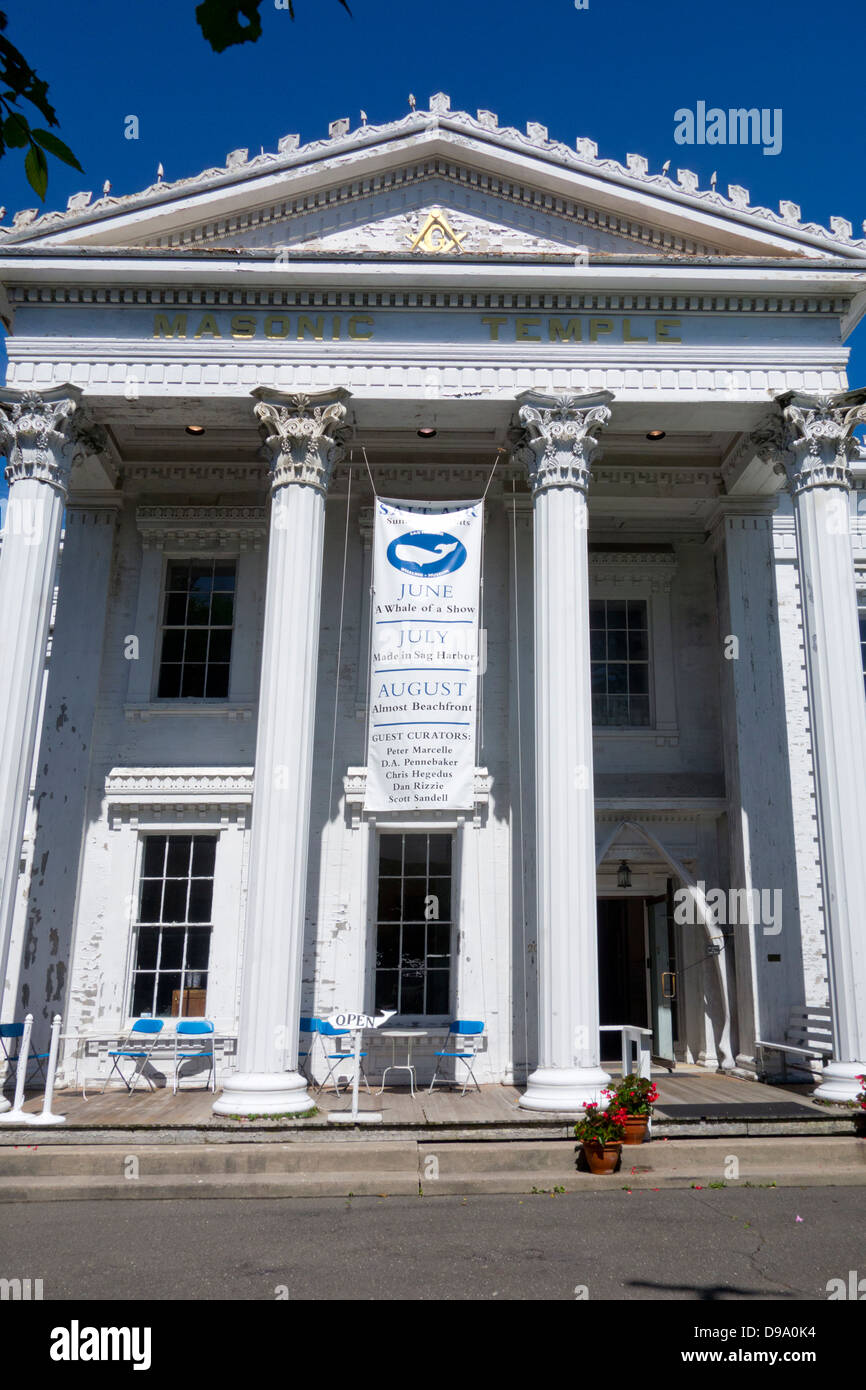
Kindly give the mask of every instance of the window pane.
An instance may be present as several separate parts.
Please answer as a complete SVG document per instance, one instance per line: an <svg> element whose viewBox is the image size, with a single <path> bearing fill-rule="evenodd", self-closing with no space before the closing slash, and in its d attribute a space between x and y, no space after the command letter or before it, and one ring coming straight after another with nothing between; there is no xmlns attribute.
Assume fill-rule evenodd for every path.
<svg viewBox="0 0 866 1390"><path fill-rule="evenodd" d="M628 667L629 675L630 694L636 694L643 695L648 693L648 667L644 664L633 664Z"/></svg>
<svg viewBox="0 0 866 1390"><path fill-rule="evenodd" d="M190 884L188 918L189 922L207 922L211 920L213 890L213 882L209 879L193 879Z"/></svg>
<svg viewBox="0 0 866 1390"><path fill-rule="evenodd" d="M399 922L401 915L401 889L402 885L400 879L381 879L379 883L378 920L382 922Z"/></svg>
<svg viewBox="0 0 866 1390"><path fill-rule="evenodd" d="M155 927L148 927L139 929L136 959L136 969L156 969L159 941L159 930Z"/></svg>
<svg viewBox="0 0 866 1390"><path fill-rule="evenodd" d="M607 684L607 667L602 663L592 663L591 668L591 687L594 696L605 693Z"/></svg>
<svg viewBox="0 0 866 1390"><path fill-rule="evenodd" d="M402 977L401 1002L400 1009L401 1013L411 1015L423 1013L424 1001L424 974L420 971L404 971Z"/></svg>
<svg viewBox="0 0 866 1390"><path fill-rule="evenodd" d="M146 923L151 922L155 923L161 921L161 906L163 885L162 880L142 880L139 913L139 920Z"/></svg>
<svg viewBox="0 0 866 1390"><path fill-rule="evenodd" d="M192 592L188 597L186 619L187 624L199 626L209 624L210 606L208 595L202 596Z"/></svg>
<svg viewBox="0 0 866 1390"><path fill-rule="evenodd" d="M451 878L438 877L429 881L428 888L428 895L433 895L438 901L434 906L438 907L438 920L450 922L451 914Z"/></svg>
<svg viewBox="0 0 866 1390"><path fill-rule="evenodd" d="M591 630L590 635L590 655L592 660L597 661L604 660L606 653L606 640L605 631L603 630Z"/></svg>
<svg viewBox="0 0 866 1390"><path fill-rule="evenodd" d="M205 665L188 665L184 667L181 686L181 695L185 697L200 697L204 695L205 671Z"/></svg>
<svg viewBox="0 0 866 1390"><path fill-rule="evenodd" d="M427 974L427 1014L449 1014L449 970L432 969Z"/></svg>
<svg viewBox="0 0 866 1390"><path fill-rule="evenodd" d="M187 958L186 963L189 970L196 971L206 971L209 961L209 952L211 936L210 928L190 928L187 934ZM192 979L188 983L193 986Z"/></svg>
<svg viewBox="0 0 866 1390"><path fill-rule="evenodd" d="M163 903L162 922L169 923L186 921L187 894L189 885L186 879L180 880L166 880Z"/></svg>
<svg viewBox="0 0 866 1390"><path fill-rule="evenodd" d="M196 594L207 596L212 586L213 572L213 561L203 562L190 565L190 590Z"/></svg>
<svg viewBox="0 0 866 1390"><path fill-rule="evenodd" d="M185 594L167 593L164 611L164 623L168 626L181 626L185 623L187 598Z"/></svg>
<svg viewBox="0 0 866 1390"><path fill-rule="evenodd" d="M212 875L214 871L215 861L216 839L212 837L198 836L193 839L192 872L194 876L205 876Z"/></svg>
<svg viewBox="0 0 866 1390"><path fill-rule="evenodd" d="M451 927L449 922L431 923L427 930L427 957L428 963L442 968L450 959L450 947Z"/></svg>
<svg viewBox="0 0 866 1390"><path fill-rule="evenodd" d="M181 974L172 972L159 975L157 985L155 1014L159 1017L165 1017L178 1016L180 1003Z"/></svg>
<svg viewBox="0 0 866 1390"><path fill-rule="evenodd" d="M628 626L630 630L646 628L647 624L647 605L645 601L641 600L633 600L628 602Z"/></svg>
<svg viewBox="0 0 866 1390"><path fill-rule="evenodd" d="M161 876L164 869L165 853L167 841L167 836L147 836L144 842L143 866L142 870L143 876L148 877Z"/></svg>
<svg viewBox="0 0 866 1390"><path fill-rule="evenodd" d="M381 835L379 842L379 875L399 875L402 870L402 835Z"/></svg>
<svg viewBox="0 0 866 1390"><path fill-rule="evenodd" d="M605 601L590 601L590 624L591 628L605 629L606 625L605 606Z"/></svg>
<svg viewBox="0 0 866 1390"><path fill-rule="evenodd" d="M209 645L207 653L207 657L210 662L226 663L230 660L232 635L231 630L217 630L211 629L209 636Z"/></svg>
<svg viewBox="0 0 866 1390"><path fill-rule="evenodd" d="M207 669L207 678L205 692L206 698L223 698L227 696L229 691L229 665L210 665Z"/></svg>
<svg viewBox="0 0 866 1390"><path fill-rule="evenodd" d="M608 632L607 641L607 654L608 660L623 661L627 658L628 652L627 633L623 630L613 630Z"/></svg>
<svg viewBox="0 0 866 1390"><path fill-rule="evenodd" d="M178 663L182 661L184 652L184 631L180 628L173 628L164 632L162 650L162 663Z"/></svg>
<svg viewBox="0 0 866 1390"><path fill-rule="evenodd" d="M166 874L170 877L187 876L190 869L192 842L192 836L186 835L173 835L168 838L168 851L166 863Z"/></svg>
<svg viewBox="0 0 866 1390"><path fill-rule="evenodd" d="M638 726L648 726L650 722L649 696L638 695L632 697L630 701L631 713L631 724Z"/></svg>
<svg viewBox="0 0 866 1390"><path fill-rule="evenodd" d="M628 658L633 661L647 661L649 656L648 643L648 634L644 631L634 631L630 630L628 636Z"/></svg>
<svg viewBox="0 0 866 1390"><path fill-rule="evenodd" d="M207 657L208 643L208 632L205 628L200 630L187 630L184 653L184 663L204 663Z"/></svg>
<svg viewBox="0 0 866 1390"><path fill-rule="evenodd" d="M398 970L381 970L376 972L376 985L375 1006L376 1010L390 1009L395 1011L399 1008L398 991Z"/></svg>
<svg viewBox="0 0 866 1390"><path fill-rule="evenodd" d="M183 964L184 936L184 929L164 930L162 936L162 943L160 964L162 969L180 969Z"/></svg>
<svg viewBox="0 0 866 1390"><path fill-rule="evenodd" d="M427 836L422 834L406 834L404 838L405 843L404 850L404 872L408 875L421 873L426 874L427 868Z"/></svg>
<svg viewBox="0 0 866 1390"><path fill-rule="evenodd" d="M210 620L214 626L225 625L231 625L233 621L233 595L224 593L214 593L211 605Z"/></svg>
<svg viewBox="0 0 866 1390"><path fill-rule="evenodd" d="M423 921L425 916L425 901L427 894L427 878L406 878L404 882L403 905L403 915L404 921Z"/></svg>
<svg viewBox="0 0 866 1390"><path fill-rule="evenodd" d="M155 974L137 974L134 981L131 1011L134 1017L153 1013L154 1003L154 994Z"/></svg>
<svg viewBox="0 0 866 1390"><path fill-rule="evenodd" d="M167 590L184 592L188 591L190 579L190 568L188 563L173 563L168 567L167 584Z"/></svg>
<svg viewBox="0 0 866 1390"><path fill-rule="evenodd" d="M628 687L627 678L627 666L623 663L610 663L607 667L608 689L609 694L614 694L625 693Z"/></svg>
<svg viewBox="0 0 866 1390"><path fill-rule="evenodd" d="M165 665L161 667L158 688L158 698L170 699L179 697L181 688L182 666L178 665Z"/></svg>
<svg viewBox="0 0 866 1390"><path fill-rule="evenodd" d="M426 928L421 924L405 924L403 928L402 945L402 963L404 971L408 970L420 972L425 964L425 944Z"/></svg>
<svg viewBox="0 0 866 1390"><path fill-rule="evenodd" d="M443 873L450 874L452 859L452 837L448 834L430 834L429 839L429 874Z"/></svg>
<svg viewBox="0 0 866 1390"><path fill-rule="evenodd" d="M234 562L222 562L214 564L213 575L213 589L223 591L233 591L235 587L236 566Z"/></svg>
<svg viewBox="0 0 866 1390"><path fill-rule="evenodd" d="M609 722L616 725L627 725L629 721L629 707L628 697L624 695L611 695L608 700Z"/></svg>
<svg viewBox="0 0 866 1390"><path fill-rule="evenodd" d="M400 929L398 925L388 925L384 924L379 926L377 934L377 940L376 963L377 969L396 969L399 962Z"/></svg>
<svg viewBox="0 0 866 1390"><path fill-rule="evenodd" d="M626 627L626 602L621 600L611 600L607 602L607 625L609 629L621 629Z"/></svg>

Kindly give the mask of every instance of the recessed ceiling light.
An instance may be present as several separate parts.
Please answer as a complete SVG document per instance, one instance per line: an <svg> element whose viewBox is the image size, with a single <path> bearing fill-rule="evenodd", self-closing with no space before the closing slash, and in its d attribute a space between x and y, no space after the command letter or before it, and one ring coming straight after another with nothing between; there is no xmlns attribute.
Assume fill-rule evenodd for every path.
<svg viewBox="0 0 866 1390"><path fill-rule="evenodd" d="M656 441L666 437L666 433L664 430L656 429L647 433L646 438L651 441Z"/></svg>
<svg viewBox="0 0 866 1390"><path fill-rule="evenodd" d="M422 438L431 438L436 436L437 430L432 427L424 427L417 430L417 435Z"/></svg>
<svg viewBox="0 0 866 1390"><path fill-rule="evenodd" d="M195 424L191 424L185 427L185 432L190 435L195 436L202 436L205 432L205 426Z"/></svg>

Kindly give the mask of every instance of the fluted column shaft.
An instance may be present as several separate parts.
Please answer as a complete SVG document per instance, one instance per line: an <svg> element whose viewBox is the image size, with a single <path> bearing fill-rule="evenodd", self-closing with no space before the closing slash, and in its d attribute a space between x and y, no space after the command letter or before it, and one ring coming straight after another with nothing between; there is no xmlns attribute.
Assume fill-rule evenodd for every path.
<svg viewBox="0 0 866 1390"><path fill-rule="evenodd" d="M325 507L326 492L339 450L340 426L345 414L346 391L293 397L259 388L255 409L271 460L272 496L262 664L260 684L237 1074L228 1078L214 1111L233 1114L296 1113L312 1106L305 1080L297 1071L302 959L303 954Z"/></svg>
<svg viewBox="0 0 866 1390"><path fill-rule="evenodd" d="M519 1104L528 1109L573 1112L598 1099L609 1078L599 1065L599 1022L591 687L590 678L587 493L592 460L600 450L595 435L610 417L609 393L559 399L527 393L518 398L534 504L536 865L539 1004L539 1059Z"/></svg>
<svg viewBox="0 0 866 1390"><path fill-rule="evenodd" d="M866 932L863 925L866 900L866 711L861 664L856 591L850 533L849 492L853 481L849 464L856 447L851 432L866 416L866 390L835 397L817 397L794 394L779 398L784 421L781 457L794 505L814 762L829 984L835 1057L826 1067L817 1095L826 1100L853 1100L860 1088L855 1077L866 1072Z"/></svg>
<svg viewBox="0 0 866 1390"><path fill-rule="evenodd" d="M5 983L30 778L38 732L38 719L63 512L72 460L81 443L79 389L66 385L40 394L0 389L0 444L9 461L5 473L9 487L0 563L0 832L0 969Z"/></svg>

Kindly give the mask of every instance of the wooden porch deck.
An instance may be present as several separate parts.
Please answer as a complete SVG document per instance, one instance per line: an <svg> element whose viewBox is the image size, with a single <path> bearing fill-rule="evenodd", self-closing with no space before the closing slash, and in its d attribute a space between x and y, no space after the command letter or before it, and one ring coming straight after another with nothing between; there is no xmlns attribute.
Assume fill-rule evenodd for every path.
<svg viewBox="0 0 866 1390"><path fill-rule="evenodd" d="M286 1119L236 1121L212 1114L213 1094L200 1087L172 1094L170 1087L152 1091L138 1090L131 1094L116 1090L83 1098L82 1093L66 1090L56 1092L53 1109L66 1117L65 1133L72 1129L157 1129L194 1128L219 1129L326 1128L334 1132L327 1120L329 1110L350 1108L350 1096L345 1090L338 1096L331 1090L315 1095L317 1115L294 1123ZM811 1101L811 1085L772 1086L685 1066L674 1073L652 1072L660 1095L656 1107L656 1122L715 1120L799 1120L813 1122L837 1119L851 1113ZM562 1123L568 1118L518 1109L519 1087L485 1084L480 1092L438 1089L431 1095L422 1089L413 1098L407 1088L388 1088L381 1096L361 1091L360 1110L382 1110L384 1127L521 1127ZM41 1109L41 1096L27 1100L24 1110L35 1113Z"/></svg>

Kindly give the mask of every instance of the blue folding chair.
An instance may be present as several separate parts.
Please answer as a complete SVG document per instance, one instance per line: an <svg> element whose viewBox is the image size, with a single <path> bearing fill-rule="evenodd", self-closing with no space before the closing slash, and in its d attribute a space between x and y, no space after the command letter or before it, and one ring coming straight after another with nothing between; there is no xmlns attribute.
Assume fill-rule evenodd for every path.
<svg viewBox="0 0 866 1390"><path fill-rule="evenodd" d="M7 1082L13 1079L13 1066L17 1078L17 1068L20 1058L21 1039L24 1031L24 1023L0 1023L0 1047L8 1067ZM45 1067L49 1057L48 1053L42 1054L31 1051L28 1056L27 1065L35 1064L35 1071L29 1081L34 1081L38 1072L42 1074L43 1082L47 1083Z"/></svg>
<svg viewBox="0 0 866 1390"><path fill-rule="evenodd" d="M315 1017L302 1017L299 1021L299 1034L310 1034L310 1039L308 1047L299 1049L298 1057L300 1070L303 1074L305 1068L308 1078L312 1083L312 1060L315 1044L316 1036L320 1034L322 1026L321 1020Z"/></svg>
<svg viewBox="0 0 866 1390"><path fill-rule="evenodd" d="M177 1093L180 1067L184 1061L207 1059L209 1064L208 1071L208 1080L204 1087L215 1091L214 1046L213 1042L214 1024L208 1020L187 1020L179 1020L176 1026L175 1036L174 1059L173 1094ZM201 1046L188 1051L179 1051L181 1038L201 1038Z"/></svg>
<svg viewBox="0 0 866 1390"><path fill-rule="evenodd" d="M139 1076L144 1076L151 1090L156 1089L152 1079L143 1072L144 1065L149 1059L155 1047L164 1025L163 1019L141 1018L134 1022L125 1041L127 1045L117 1050L109 1051L108 1055L112 1060L112 1065L103 1083L102 1094L106 1089L109 1081L115 1071L126 1086L129 1094L133 1091L135 1083ZM136 1064L129 1079L123 1074L120 1063L126 1059L134 1060ZM150 1039L150 1043L136 1048L130 1046L138 1037L146 1037Z"/></svg>
<svg viewBox="0 0 866 1390"><path fill-rule="evenodd" d="M465 1095L470 1078L480 1093L480 1087L474 1074L473 1065L477 1052L478 1041L484 1032L485 1024L480 1021L453 1020L449 1026L449 1037L466 1039L462 1050L446 1049L434 1053L437 1060L432 1080L428 1089L428 1093L432 1092L438 1077L442 1061L446 1059L454 1059L455 1073L458 1062L462 1062L468 1072L460 1095ZM449 1084L459 1084L455 1076L453 1082L449 1080Z"/></svg>
<svg viewBox="0 0 866 1390"><path fill-rule="evenodd" d="M325 1050L325 1061L332 1063L324 1080L317 1088L319 1093L333 1077L336 1093L340 1094L339 1080L340 1076L354 1080L354 1053L338 1051L329 1053ZM323 1038L340 1038L349 1035L351 1030L334 1028L329 1022L320 1019L318 1031ZM359 1055L360 1076L364 1081L368 1094L372 1094L363 1064L363 1059L368 1054L363 1050ZM323 1042L323 1047L327 1048L328 1044Z"/></svg>

